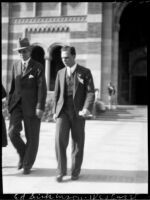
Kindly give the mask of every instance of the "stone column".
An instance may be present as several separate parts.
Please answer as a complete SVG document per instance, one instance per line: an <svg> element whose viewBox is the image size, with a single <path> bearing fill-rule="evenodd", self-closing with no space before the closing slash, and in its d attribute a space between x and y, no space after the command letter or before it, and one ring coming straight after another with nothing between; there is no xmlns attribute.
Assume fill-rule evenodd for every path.
<svg viewBox="0 0 150 200"><path fill-rule="evenodd" d="M118 22L117 24L114 24L113 37L112 55L112 81L116 88L116 93L118 90L118 59L119 55L118 57L119 45L118 47L119 43L119 31L120 27ZM116 95L116 101L119 99L117 99L118 97L118 92ZM118 103L117 101L116 103Z"/></svg>
<svg viewBox="0 0 150 200"><path fill-rule="evenodd" d="M64 2L58 2L59 10L58 9L59 15L60 17L62 14L62 3Z"/></svg>
<svg viewBox="0 0 150 200"><path fill-rule="evenodd" d="M1 61L2 61L1 65L2 79L1 78L4 88L5 86L6 91L8 92L10 88L11 73L11 69L12 63L10 63L9 57L11 53L7 50L9 50L9 44L10 46L10 48L12 48L12 44L10 44L9 43L9 34L8 33L10 32L9 19L9 14L11 11L10 3L6 2L2 2L1 5L1 29L2 27L1 31L2 39L1 37L2 47L1 49L2 53Z"/></svg>
<svg viewBox="0 0 150 200"><path fill-rule="evenodd" d="M106 2L101 5L103 5L102 10L102 45L101 54L102 58L101 59L102 63L101 68L101 78L102 76L101 83L101 95L102 99L105 103L106 105L108 102L108 93L107 86L109 81L111 81L112 62L112 3L108 2Z"/></svg>
<svg viewBox="0 0 150 200"><path fill-rule="evenodd" d="M47 90L49 91L50 87L50 59L49 55L46 55L45 58L45 74L47 86Z"/></svg>
<svg viewBox="0 0 150 200"><path fill-rule="evenodd" d="M36 2L33 2L33 17L36 17Z"/></svg>

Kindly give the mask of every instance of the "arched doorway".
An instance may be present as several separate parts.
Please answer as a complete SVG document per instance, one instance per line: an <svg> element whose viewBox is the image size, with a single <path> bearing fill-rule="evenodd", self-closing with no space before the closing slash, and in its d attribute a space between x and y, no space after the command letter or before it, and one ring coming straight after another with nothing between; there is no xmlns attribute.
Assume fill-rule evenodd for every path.
<svg viewBox="0 0 150 200"><path fill-rule="evenodd" d="M31 55L31 59L32 58L37 61L41 63L44 67L44 72L45 70L45 60L44 56L45 58L45 53L42 47L36 45L34 46L33 47Z"/></svg>
<svg viewBox="0 0 150 200"><path fill-rule="evenodd" d="M148 38L147 29L147 15L148 9L147 4L143 3L129 3L125 8L121 16L120 21L119 44L119 54L118 77L118 104L141 105L146 105L147 103L147 54L147 42Z"/></svg>
<svg viewBox="0 0 150 200"><path fill-rule="evenodd" d="M65 67L61 59L61 47L63 46L58 45L54 46L51 50L50 55L51 60L50 63L50 91L54 91L55 83L55 81L58 70L63 69L61 68Z"/></svg>

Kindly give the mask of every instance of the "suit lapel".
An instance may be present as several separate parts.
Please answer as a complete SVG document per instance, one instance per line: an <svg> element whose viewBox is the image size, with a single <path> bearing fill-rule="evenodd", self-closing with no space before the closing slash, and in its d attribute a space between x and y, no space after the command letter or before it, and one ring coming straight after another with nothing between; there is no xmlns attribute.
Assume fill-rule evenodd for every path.
<svg viewBox="0 0 150 200"><path fill-rule="evenodd" d="M17 65L17 75L21 75L22 73L22 64L20 60Z"/></svg>
<svg viewBox="0 0 150 200"><path fill-rule="evenodd" d="M65 88L65 84L66 74L66 70L68 69L64 68L62 71L60 78L61 87L62 89L63 95L64 97Z"/></svg>
<svg viewBox="0 0 150 200"><path fill-rule="evenodd" d="M30 59L30 60L27 67L26 72L22 75L22 79L23 78L31 72L33 64L32 59Z"/></svg>
<svg viewBox="0 0 150 200"><path fill-rule="evenodd" d="M73 98L74 98L79 84L79 81L77 75L78 77L79 65L77 65L75 72L74 78L73 91Z"/></svg>

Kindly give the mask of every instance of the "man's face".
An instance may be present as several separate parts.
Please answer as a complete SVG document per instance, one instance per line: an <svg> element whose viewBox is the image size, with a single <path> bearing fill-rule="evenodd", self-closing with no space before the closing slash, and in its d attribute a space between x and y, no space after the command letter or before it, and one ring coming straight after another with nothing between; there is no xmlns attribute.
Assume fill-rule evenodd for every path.
<svg viewBox="0 0 150 200"><path fill-rule="evenodd" d="M65 66L70 67L72 67L75 63L75 55L72 55L69 50L65 51L62 51L61 53L61 57L63 62Z"/></svg>
<svg viewBox="0 0 150 200"><path fill-rule="evenodd" d="M31 52L32 51L28 48L20 50L18 50L18 52L20 56L21 60L25 61L29 59Z"/></svg>

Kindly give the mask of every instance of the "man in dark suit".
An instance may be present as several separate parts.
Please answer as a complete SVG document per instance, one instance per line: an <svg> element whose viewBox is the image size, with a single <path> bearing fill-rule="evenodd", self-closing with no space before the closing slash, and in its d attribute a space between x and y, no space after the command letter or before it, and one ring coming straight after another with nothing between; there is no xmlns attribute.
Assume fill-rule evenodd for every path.
<svg viewBox="0 0 150 200"><path fill-rule="evenodd" d="M12 143L16 149L19 155L18 169L24 168L23 174L29 174L32 167L36 158L39 142L39 136L41 120L42 115L44 110L46 97L47 93L45 77L44 71L44 67L39 63L34 60L30 57L31 53L31 47L27 38L22 38L24 39L19 39L18 44L18 48L14 49L19 53L21 59L13 65L12 72L12 78L10 90L9 95L8 105L8 109L10 113L10 122L8 134ZM22 129L22 119L24 122L24 127L25 131L26 143L21 137L20 133Z"/></svg>
<svg viewBox="0 0 150 200"><path fill-rule="evenodd" d="M6 147L8 145L7 136L6 127L5 120L3 116L3 113L2 116L2 147ZM7 94L5 89L2 83L1 82L2 94L2 101L5 97L6 99Z"/></svg>
<svg viewBox="0 0 150 200"><path fill-rule="evenodd" d="M63 180L63 176L67 175L67 163L66 150L68 145L69 137L69 133L71 129L72 143L72 156L71 179L74 180L78 180L80 172L83 159L84 148L85 128L85 117L89 115L92 110L93 105L95 97L93 79L90 70L82 66L78 65L75 61L76 52L74 47L64 46L61 50L61 57L64 64L66 67L58 71L55 84L54 105L54 120L56 120L56 141L55 145L56 149L56 156L58 164L58 170L56 179L59 183Z"/></svg>

